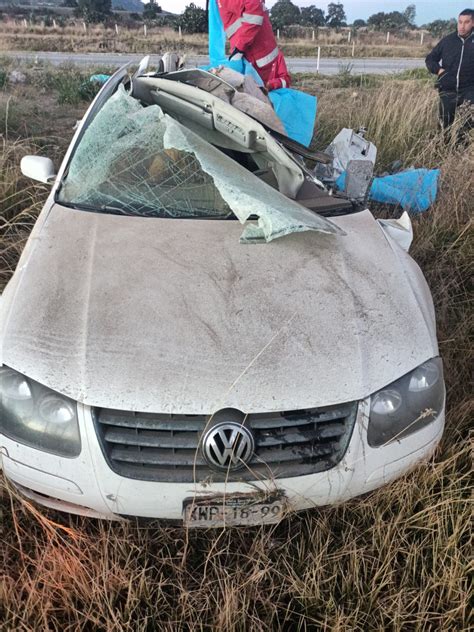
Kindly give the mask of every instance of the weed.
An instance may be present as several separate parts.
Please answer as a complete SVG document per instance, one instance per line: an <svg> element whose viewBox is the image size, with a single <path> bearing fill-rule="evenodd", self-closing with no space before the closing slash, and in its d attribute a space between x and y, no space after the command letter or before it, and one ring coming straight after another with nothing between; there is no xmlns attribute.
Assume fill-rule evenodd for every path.
<svg viewBox="0 0 474 632"><path fill-rule="evenodd" d="M432 74L425 68L414 68L399 72L393 75L393 78L397 80L417 80L429 82L434 84L434 78Z"/></svg>
<svg viewBox="0 0 474 632"><path fill-rule="evenodd" d="M63 104L76 105L81 101L90 101L97 93L99 88L94 84L89 81L89 75L71 69L69 72L58 72L54 74L53 84L58 96L58 103Z"/></svg>

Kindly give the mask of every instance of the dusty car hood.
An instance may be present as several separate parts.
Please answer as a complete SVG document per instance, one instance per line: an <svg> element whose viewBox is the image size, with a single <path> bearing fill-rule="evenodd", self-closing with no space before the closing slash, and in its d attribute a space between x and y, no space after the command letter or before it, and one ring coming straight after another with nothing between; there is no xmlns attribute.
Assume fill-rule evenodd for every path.
<svg viewBox="0 0 474 632"><path fill-rule="evenodd" d="M129 410L208 414L228 406L248 412L298 409L359 399L384 386L437 353L432 306L423 279L407 254L390 244L368 211L335 220L348 236L307 233L292 235L265 245L239 245L241 226L237 221L149 219L94 214L53 206L41 230L35 231L14 278L3 295L1 317L3 363L56 390L85 404Z"/></svg>

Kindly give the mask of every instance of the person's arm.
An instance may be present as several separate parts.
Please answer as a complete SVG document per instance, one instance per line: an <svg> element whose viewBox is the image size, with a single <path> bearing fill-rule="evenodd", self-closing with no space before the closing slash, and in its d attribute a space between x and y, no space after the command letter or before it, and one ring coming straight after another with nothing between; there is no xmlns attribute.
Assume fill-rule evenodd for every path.
<svg viewBox="0 0 474 632"><path fill-rule="evenodd" d="M438 43L428 55L425 60L426 66L429 71L433 74L438 75L445 73L439 62L441 61L443 54L443 47L444 39Z"/></svg>
<svg viewBox="0 0 474 632"><path fill-rule="evenodd" d="M242 23L232 40L233 46L244 54L258 35L262 27L265 15L261 0L245 0L244 5L244 11L242 17Z"/></svg>

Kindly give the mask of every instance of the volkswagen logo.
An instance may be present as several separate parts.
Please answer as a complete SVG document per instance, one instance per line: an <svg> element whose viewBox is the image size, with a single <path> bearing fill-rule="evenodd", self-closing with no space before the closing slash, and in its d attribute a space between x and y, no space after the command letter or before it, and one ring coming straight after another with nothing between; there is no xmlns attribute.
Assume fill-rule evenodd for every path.
<svg viewBox="0 0 474 632"><path fill-rule="evenodd" d="M204 457L211 466L217 469L231 471L237 470L249 463L253 455L255 448L255 442L251 431L241 424L230 422L224 422L211 427L204 435L202 439L202 449Z"/></svg>

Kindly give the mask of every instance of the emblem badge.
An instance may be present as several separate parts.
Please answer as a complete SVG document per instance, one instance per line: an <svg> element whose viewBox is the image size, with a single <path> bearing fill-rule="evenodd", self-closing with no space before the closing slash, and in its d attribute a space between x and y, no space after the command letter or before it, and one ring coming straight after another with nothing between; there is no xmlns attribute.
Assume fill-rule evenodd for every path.
<svg viewBox="0 0 474 632"><path fill-rule="evenodd" d="M204 435L202 439L202 449L205 460L213 467L220 470L233 471L240 469L250 462L255 450L255 443L253 435L250 430L241 424L230 422L224 422L211 427Z"/></svg>

